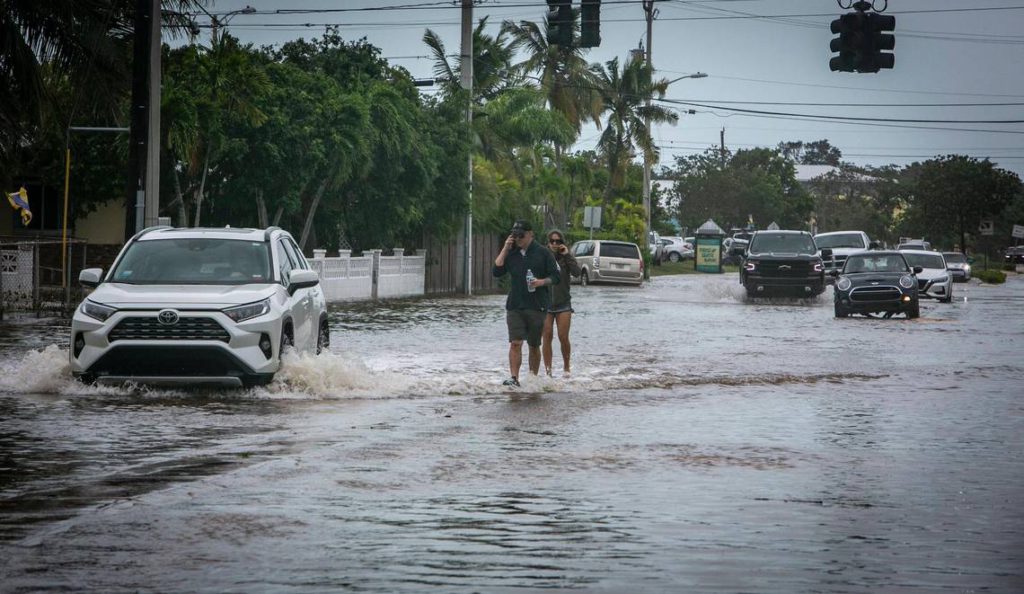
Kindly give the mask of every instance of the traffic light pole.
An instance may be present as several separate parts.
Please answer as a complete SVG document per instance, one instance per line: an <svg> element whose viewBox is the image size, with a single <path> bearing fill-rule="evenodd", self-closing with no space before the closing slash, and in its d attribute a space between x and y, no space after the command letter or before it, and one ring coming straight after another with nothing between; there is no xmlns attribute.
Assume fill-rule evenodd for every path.
<svg viewBox="0 0 1024 594"><path fill-rule="evenodd" d="M467 122L467 128L466 132L469 142L467 179L468 187L468 207L464 223L463 238L461 242L463 251L463 293L468 296L472 294L473 250L472 222L473 197L472 119L473 97L473 0L461 0L461 86L466 90L467 98L466 116Z"/></svg>

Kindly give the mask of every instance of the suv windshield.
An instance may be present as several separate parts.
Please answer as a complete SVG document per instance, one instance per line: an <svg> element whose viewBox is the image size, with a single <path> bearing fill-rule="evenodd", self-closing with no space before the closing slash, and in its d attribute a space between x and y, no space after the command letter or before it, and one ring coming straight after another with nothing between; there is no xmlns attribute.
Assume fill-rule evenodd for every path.
<svg viewBox="0 0 1024 594"><path fill-rule="evenodd" d="M270 282L269 252L266 243L253 241L207 238L171 239L145 240L134 242L112 273L112 282L134 284L219 284L226 285Z"/></svg>
<svg viewBox="0 0 1024 594"><path fill-rule="evenodd" d="M843 272L845 274L880 272L909 272L907 264L902 255L890 254L888 255L874 255L852 256L847 259Z"/></svg>
<svg viewBox="0 0 1024 594"><path fill-rule="evenodd" d="M753 237L749 249L750 253L789 253L812 254L817 251L814 243L809 235L788 233L784 234L764 234L758 233Z"/></svg>
<svg viewBox="0 0 1024 594"><path fill-rule="evenodd" d="M848 234L825 235L815 236L814 240L819 249L824 248L854 248L863 249L869 247L864 244L862 235L855 233L846 233Z"/></svg>
<svg viewBox="0 0 1024 594"><path fill-rule="evenodd" d="M910 266L919 266L923 268L941 269L945 269L946 267L940 254L904 254Z"/></svg>

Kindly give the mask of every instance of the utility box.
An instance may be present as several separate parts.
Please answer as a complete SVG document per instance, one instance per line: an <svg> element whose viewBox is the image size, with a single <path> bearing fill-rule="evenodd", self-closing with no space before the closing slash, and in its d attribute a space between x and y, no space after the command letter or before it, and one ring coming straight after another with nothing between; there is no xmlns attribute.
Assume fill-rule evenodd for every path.
<svg viewBox="0 0 1024 594"><path fill-rule="evenodd" d="M699 272L714 273L722 273L723 241L725 234L724 230L709 218L695 233L695 270Z"/></svg>

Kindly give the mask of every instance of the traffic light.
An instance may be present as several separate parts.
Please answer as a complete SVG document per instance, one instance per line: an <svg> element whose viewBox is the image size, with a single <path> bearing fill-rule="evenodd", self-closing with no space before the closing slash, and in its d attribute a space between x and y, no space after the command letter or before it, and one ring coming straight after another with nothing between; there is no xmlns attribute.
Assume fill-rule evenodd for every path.
<svg viewBox="0 0 1024 594"><path fill-rule="evenodd" d="M889 53L895 48L895 36L889 33L895 30L895 16L870 13L867 20L866 40L868 45L867 50L869 62L868 66L873 69L864 71L876 72L880 69L890 69L894 67L895 58L893 53Z"/></svg>
<svg viewBox="0 0 1024 594"><path fill-rule="evenodd" d="M884 68L888 69L894 67L894 55L885 51L894 49L895 36L887 33L893 31L895 26L895 17L887 15L858 11L845 14L831 23L831 32L840 36L831 41L830 46L831 52L838 52L838 56L832 58L829 63L831 71L874 73Z"/></svg>
<svg viewBox="0 0 1024 594"><path fill-rule="evenodd" d="M581 0L581 24L580 47L599 47L601 42L600 31L600 0Z"/></svg>
<svg viewBox="0 0 1024 594"><path fill-rule="evenodd" d="M829 64L831 71L837 71L852 72L857 70L858 65L863 61L863 44L865 15L860 12L853 12L842 15L831 22L830 30L834 34L838 34L838 38L831 39L830 48L833 53L838 52L838 56L832 58Z"/></svg>
<svg viewBox="0 0 1024 594"><path fill-rule="evenodd" d="M547 18L547 40L550 45L556 45L567 48L572 46L574 18L573 20L572 0L547 0L548 7Z"/></svg>

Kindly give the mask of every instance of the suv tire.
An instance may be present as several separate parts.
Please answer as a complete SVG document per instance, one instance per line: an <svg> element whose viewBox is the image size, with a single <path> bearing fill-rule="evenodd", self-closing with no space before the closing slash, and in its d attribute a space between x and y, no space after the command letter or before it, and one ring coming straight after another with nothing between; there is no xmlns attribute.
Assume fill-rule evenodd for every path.
<svg viewBox="0 0 1024 594"><path fill-rule="evenodd" d="M584 269L581 274L580 280L581 284L581 286L588 286L589 282L588 272Z"/></svg>
<svg viewBox="0 0 1024 594"><path fill-rule="evenodd" d="M316 350L316 354L320 354L330 346L330 340L329 325L327 320L321 320L319 328Z"/></svg>
<svg viewBox="0 0 1024 594"><path fill-rule="evenodd" d="M671 262L675 263L680 261L681 257L679 253L674 251L670 253L668 258Z"/></svg>

